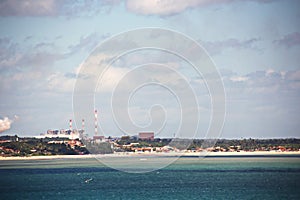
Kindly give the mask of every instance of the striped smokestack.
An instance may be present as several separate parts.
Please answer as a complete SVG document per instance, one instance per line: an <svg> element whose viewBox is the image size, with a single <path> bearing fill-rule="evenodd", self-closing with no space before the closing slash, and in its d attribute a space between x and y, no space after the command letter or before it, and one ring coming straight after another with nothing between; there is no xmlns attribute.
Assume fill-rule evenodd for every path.
<svg viewBox="0 0 300 200"><path fill-rule="evenodd" d="M94 115L95 113L95 136L99 135L98 134L98 122L97 124L98 120L98 114L96 109Z"/></svg>
<svg viewBox="0 0 300 200"><path fill-rule="evenodd" d="M85 129L85 122L83 118L82 120L82 131L86 130Z"/></svg>
<svg viewBox="0 0 300 200"><path fill-rule="evenodd" d="M69 122L69 128L72 132L72 119L70 119Z"/></svg>

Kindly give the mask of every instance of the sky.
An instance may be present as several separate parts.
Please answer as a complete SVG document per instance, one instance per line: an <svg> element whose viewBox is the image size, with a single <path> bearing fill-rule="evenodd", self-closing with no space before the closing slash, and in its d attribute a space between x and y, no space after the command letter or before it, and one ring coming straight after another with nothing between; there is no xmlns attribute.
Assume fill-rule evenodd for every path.
<svg viewBox="0 0 300 200"><path fill-rule="evenodd" d="M147 27L155 27L175 31L199 43L213 62L223 82L226 96L226 114L223 128L220 134L220 138L271 138L300 137L300 131L300 18L299 1L295 0L169 0L161 1L133 0L121 1L117 0L87 1L53 0L35 1L2 0L0 7L0 135L17 134L21 136L32 136L44 133L49 129L68 129L68 121L76 116L73 104L74 87L84 64L88 65L89 57L103 43L118 35L129 31ZM190 65L177 57L163 51L141 50L136 52L127 54L113 63L98 85L95 94L95 106L99 111L99 131L105 135L119 136L126 133L134 135L139 131L154 131L158 137L170 137L179 130L189 133L194 131L188 123L183 130L179 127L182 117L187 117L187 121L193 121L194 111L198 111L199 122L195 137L202 137L206 135L211 119L212 106L211 95L206 87L202 77L195 72ZM167 80L173 84L176 91L186 91L187 86L193 88L197 105L191 105L192 98L175 99L182 94L174 94L165 87L156 84L138 88L141 80L150 80L149 77L163 82ZM93 113L86 118L87 133L93 134ZM117 100L111 101L112 94L117 87L119 92ZM110 58L108 54L98 53L95 59ZM129 126L128 116L137 126L132 130ZM123 95L129 88L133 89L130 96ZM112 48L123 48L116 43ZM162 65L151 65L154 61ZM77 118L77 127L81 126ZM187 101L181 105L180 100Z"/></svg>

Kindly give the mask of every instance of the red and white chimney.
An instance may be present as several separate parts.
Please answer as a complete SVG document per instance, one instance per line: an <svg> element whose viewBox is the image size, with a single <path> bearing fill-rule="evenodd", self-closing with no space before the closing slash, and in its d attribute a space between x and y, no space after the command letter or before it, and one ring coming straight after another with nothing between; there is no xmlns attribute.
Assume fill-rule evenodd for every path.
<svg viewBox="0 0 300 200"><path fill-rule="evenodd" d="M98 114L96 109L94 113L95 117L95 136L99 135L98 134Z"/></svg>
<svg viewBox="0 0 300 200"><path fill-rule="evenodd" d="M69 122L69 129L72 131L73 130L72 125L72 119L70 119Z"/></svg>
<svg viewBox="0 0 300 200"><path fill-rule="evenodd" d="M85 122L83 118L82 120L82 131L86 130L85 129Z"/></svg>

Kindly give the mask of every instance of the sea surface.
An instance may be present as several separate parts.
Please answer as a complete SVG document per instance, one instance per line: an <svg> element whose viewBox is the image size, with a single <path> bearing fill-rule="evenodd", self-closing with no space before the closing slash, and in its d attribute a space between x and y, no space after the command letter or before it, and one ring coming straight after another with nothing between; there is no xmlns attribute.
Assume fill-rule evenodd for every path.
<svg viewBox="0 0 300 200"><path fill-rule="evenodd" d="M93 158L77 159L15 160L7 161L9 160L0 161L0 199L114 199L130 199L134 200L153 199L268 199L300 199L300 156L274 157L232 157L212 157L201 159L194 157L185 157L181 158L174 163L162 169L147 173L128 173L109 168Z"/></svg>

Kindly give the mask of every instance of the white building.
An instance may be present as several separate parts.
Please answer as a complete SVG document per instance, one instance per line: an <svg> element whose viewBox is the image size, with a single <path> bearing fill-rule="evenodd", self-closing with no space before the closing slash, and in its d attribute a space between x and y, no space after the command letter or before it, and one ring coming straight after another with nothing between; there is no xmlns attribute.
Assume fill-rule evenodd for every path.
<svg viewBox="0 0 300 200"><path fill-rule="evenodd" d="M36 138L60 138L77 139L81 139L81 134L82 136L83 132L82 130L75 130L75 129L71 131L72 130L68 130L62 129L60 131L58 130L47 130L47 133L41 134L40 135L35 137Z"/></svg>

